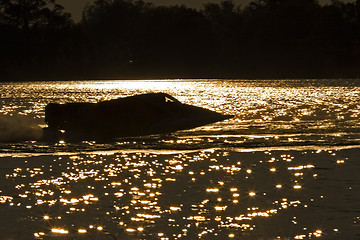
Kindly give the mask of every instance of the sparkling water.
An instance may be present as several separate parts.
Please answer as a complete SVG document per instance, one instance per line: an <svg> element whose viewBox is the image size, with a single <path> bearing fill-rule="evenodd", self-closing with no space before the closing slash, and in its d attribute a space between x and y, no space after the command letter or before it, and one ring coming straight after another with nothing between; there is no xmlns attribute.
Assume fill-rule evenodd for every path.
<svg viewBox="0 0 360 240"><path fill-rule="evenodd" d="M360 239L360 177L360 80L185 80L117 81L102 81L0 83L0 231L5 239L274 239L310 239L314 238L333 239ZM86 102L95 102L149 92L166 92L182 102L210 109L225 114L236 115L232 119L201 127L169 134L121 138L108 142L85 141L72 143L63 141L49 142L41 140L45 106L49 103Z"/></svg>

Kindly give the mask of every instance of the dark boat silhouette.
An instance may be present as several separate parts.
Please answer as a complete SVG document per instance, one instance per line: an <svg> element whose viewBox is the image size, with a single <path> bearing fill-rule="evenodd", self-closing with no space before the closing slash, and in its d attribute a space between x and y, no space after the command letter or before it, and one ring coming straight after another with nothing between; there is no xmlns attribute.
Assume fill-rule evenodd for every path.
<svg viewBox="0 0 360 240"><path fill-rule="evenodd" d="M165 93L149 93L95 103L69 103L63 104L51 103L46 106L45 111L45 121L49 127L44 129L44 136L46 139L53 138L61 138L73 140L110 139L121 137L168 133L197 127L228 119L233 117L233 115L225 115L203 108L182 103L173 97Z"/></svg>

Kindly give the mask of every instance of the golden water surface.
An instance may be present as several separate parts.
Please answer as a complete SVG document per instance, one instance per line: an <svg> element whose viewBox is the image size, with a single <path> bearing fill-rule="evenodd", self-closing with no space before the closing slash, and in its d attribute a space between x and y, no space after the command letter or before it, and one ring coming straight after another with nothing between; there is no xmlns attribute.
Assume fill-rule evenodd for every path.
<svg viewBox="0 0 360 240"><path fill-rule="evenodd" d="M0 106L2 129L0 136L0 231L4 239L357 239L360 235L360 177L360 147L360 89L358 82L336 81L295 80L279 81L170 80L166 81L119 81L27 83L9 83L0 85L1 101ZM80 143L55 142L49 143L38 140L44 116L44 108L48 102L64 102L80 101L95 102L152 91L169 93L182 102L204 107L226 114L234 114L235 118L223 122L172 134L120 139L107 143L85 141Z"/></svg>

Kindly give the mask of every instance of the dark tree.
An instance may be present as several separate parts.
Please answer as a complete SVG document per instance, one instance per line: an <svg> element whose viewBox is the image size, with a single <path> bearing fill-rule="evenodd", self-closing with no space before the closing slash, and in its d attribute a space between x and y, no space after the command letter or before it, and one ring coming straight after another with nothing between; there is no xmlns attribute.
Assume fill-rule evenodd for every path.
<svg viewBox="0 0 360 240"><path fill-rule="evenodd" d="M193 68L199 67L206 59L206 51L210 48L207 39L210 26L203 16L199 11L182 6L160 7L155 7L142 1L120 0L96 0L93 5L87 7L84 12L82 24L89 39L89 43L88 47L92 65L91 69L109 73L113 72L114 76L121 74L161 75L172 74L174 77L194 72Z"/></svg>
<svg viewBox="0 0 360 240"><path fill-rule="evenodd" d="M8 80L26 77L29 79L44 77L48 77L51 72L56 72L56 68L61 65L65 68L66 63L73 55L66 37L70 37L69 34L74 25L71 19L71 15L63 11L63 7L55 3L55 0L0 0L0 49L2 53L2 57L0 60L1 74Z"/></svg>
<svg viewBox="0 0 360 240"><path fill-rule="evenodd" d="M202 13L204 16L210 23L212 31L211 36L212 47L210 48L213 54L212 59L215 60L212 64L212 68L217 71L220 72L226 76L229 72L234 73L241 71L243 68L242 60L243 56L244 38L244 23L242 13L242 9L234 4L232 0L225 0L218 3L220 4L210 3L205 4Z"/></svg>
<svg viewBox="0 0 360 240"><path fill-rule="evenodd" d="M1 0L0 5L0 19L1 23L5 25L9 25L23 30L29 30L29 29L46 27L50 25L53 27L56 26L62 26L71 23L71 18L70 14L63 12L63 7L55 3L55 0Z"/></svg>
<svg viewBox="0 0 360 240"><path fill-rule="evenodd" d="M85 45L88 53L88 68L95 72L107 73L119 71L124 71L124 68L129 68L131 64L135 61L136 48L142 48L141 41L142 33L144 29L144 14L151 6L151 4L147 4L142 1L138 1L134 2L129 0L96 0L93 4L88 6L84 9L82 22L81 23L88 40Z"/></svg>
<svg viewBox="0 0 360 240"><path fill-rule="evenodd" d="M349 77L360 76L360 0L348 3L335 0L326 5L321 5L315 0L254 0L244 7L237 6L230 0L223 0L218 3L206 3L201 11L184 6L155 6L140 0L96 0L84 9L82 22L75 24L71 21L70 16L53 0L0 0L0 76L31 79L118 78L144 78L221 77L240 78Z"/></svg>

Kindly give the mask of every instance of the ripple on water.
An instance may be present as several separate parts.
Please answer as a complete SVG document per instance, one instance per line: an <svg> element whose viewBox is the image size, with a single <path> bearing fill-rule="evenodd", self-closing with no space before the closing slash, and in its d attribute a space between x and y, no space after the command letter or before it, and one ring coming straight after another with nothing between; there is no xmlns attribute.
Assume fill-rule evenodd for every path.
<svg viewBox="0 0 360 240"><path fill-rule="evenodd" d="M314 238L333 239L354 239L360 235L360 208L357 194L360 190L358 181L360 133L360 80L291 80L277 81L215 80L168 80L164 81L88 81L66 82L0 83L0 123L6 122L8 127L0 129L0 231L3 238L24 239L191 239L273 239L277 238L308 239ZM120 139L110 142L41 142L30 134L24 139L24 132L29 126L27 118L31 118L36 126L44 124L44 107L50 102L97 102L151 91L168 93L185 103L204 107L226 114L234 114L235 118L219 123L173 134ZM7 119L18 119L17 123Z"/></svg>
<svg viewBox="0 0 360 240"><path fill-rule="evenodd" d="M360 166L355 159L360 150L356 149L336 150L322 149L314 150L233 151L214 149L186 152L97 152L80 154L35 156L26 158L3 157L1 160L2 182L0 195L3 217L11 213L20 217L15 220L27 227L19 232L15 225L5 232L23 235L30 234L39 239L49 239L55 236L76 236L104 238L109 234L121 239L125 237L144 239L155 238L181 239L242 237L246 239L259 238L263 236L273 237L309 238L319 236L336 237L356 234L356 213L360 208L356 200L356 190L360 189L356 181L356 174L352 168Z"/></svg>

